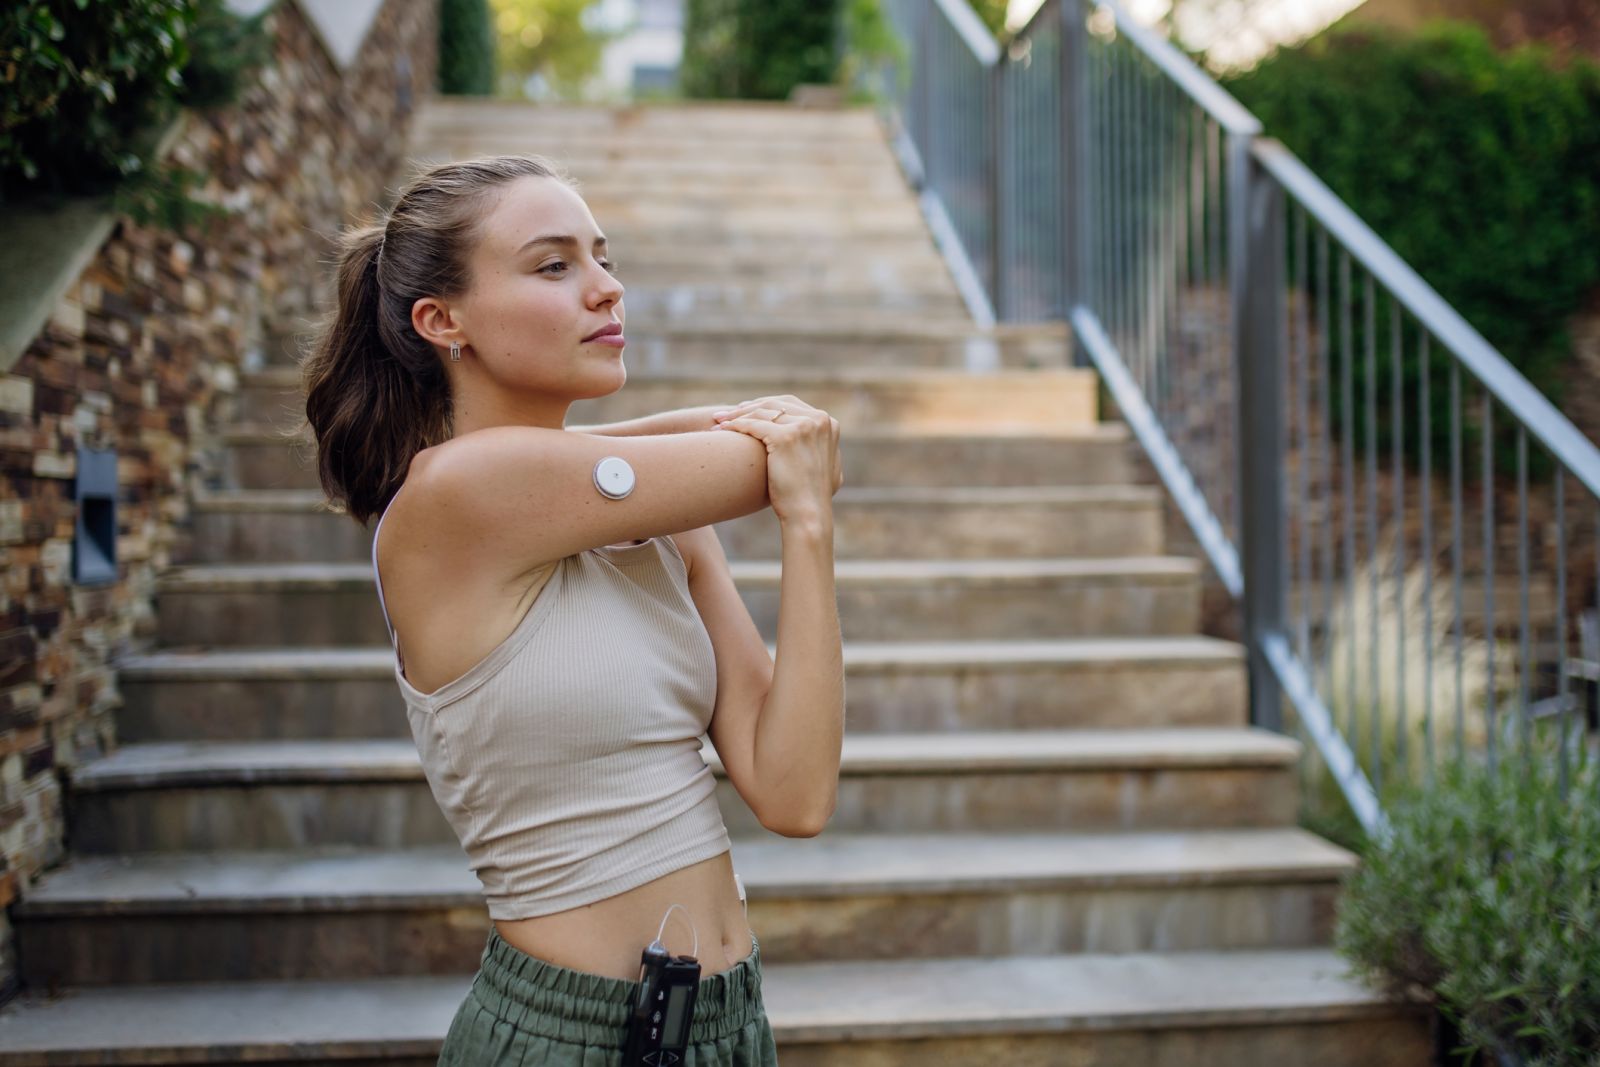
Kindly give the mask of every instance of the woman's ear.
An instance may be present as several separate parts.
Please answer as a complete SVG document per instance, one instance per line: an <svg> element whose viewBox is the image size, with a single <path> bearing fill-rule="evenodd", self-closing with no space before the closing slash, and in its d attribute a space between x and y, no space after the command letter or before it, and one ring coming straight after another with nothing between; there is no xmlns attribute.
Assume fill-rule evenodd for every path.
<svg viewBox="0 0 1600 1067"><path fill-rule="evenodd" d="M411 322L417 334L426 341L445 349L454 341L466 345L466 340L461 331L460 324L448 303L437 297L427 296L416 299L411 310Z"/></svg>

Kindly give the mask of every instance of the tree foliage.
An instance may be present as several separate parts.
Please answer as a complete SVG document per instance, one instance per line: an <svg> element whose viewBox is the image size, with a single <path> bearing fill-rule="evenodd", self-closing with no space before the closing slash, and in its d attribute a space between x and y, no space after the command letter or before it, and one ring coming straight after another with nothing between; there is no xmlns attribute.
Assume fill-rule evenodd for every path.
<svg viewBox="0 0 1600 1067"><path fill-rule="evenodd" d="M537 74L557 97L579 96L598 70L605 45L624 30L608 30L590 25L589 14L595 10L594 0L492 0L501 95L521 96L528 79Z"/></svg>
<svg viewBox="0 0 1600 1067"><path fill-rule="evenodd" d="M22 0L0 10L0 196L42 191L72 194L96 194L138 178L171 188L174 175L158 179L145 174L161 132L182 107L209 107L227 102L237 94L246 75L269 58L261 17L245 20L228 13L222 0Z"/></svg>
<svg viewBox="0 0 1600 1067"><path fill-rule="evenodd" d="M1310 167L1532 382L1552 397L1558 393L1561 367L1570 356L1567 323L1600 281L1600 66L1581 60L1562 66L1536 45L1498 53L1480 29L1463 23L1435 23L1414 35L1356 24L1340 27L1298 48L1282 51L1253 70L1228 80L1229 89Z"/></svg>
<svg viewBox="0 0 1600 1067"><path fill-rule="evenodd" d="M487 0L440 0L438 19L439 46L437 79L440 92L447 94L472 95L490 95L495 87L495 37Z"/></svg>
<svg viewBox="0 0 1600 1067"><path fill-rule="evenodd" d="M837 71L839 0L687 0L684 50L679 81L686 96L708 98L785 99L797 84L832 82Z"/></svg>

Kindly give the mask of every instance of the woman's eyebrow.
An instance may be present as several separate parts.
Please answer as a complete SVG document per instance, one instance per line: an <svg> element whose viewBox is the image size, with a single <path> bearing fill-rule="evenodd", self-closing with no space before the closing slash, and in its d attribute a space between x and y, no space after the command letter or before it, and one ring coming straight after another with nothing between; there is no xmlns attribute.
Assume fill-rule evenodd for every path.
<svg viewBox="0 0 1600 1067"><path fill-rule="evenodd" d="M569 235L546 234L532 238L523 244L518 250L519 254L534 246L541 244L554 244L566 247L576 247L579 243L576 237ZM601 234L594 242L595 248L601 248L607 245L607 238Z"/></svg>

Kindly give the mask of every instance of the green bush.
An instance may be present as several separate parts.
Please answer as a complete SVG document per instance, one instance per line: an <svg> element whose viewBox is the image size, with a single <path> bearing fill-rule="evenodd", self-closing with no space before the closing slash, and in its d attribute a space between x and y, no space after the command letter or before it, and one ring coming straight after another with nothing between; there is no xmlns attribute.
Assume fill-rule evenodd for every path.
<svg viewBox="0 0 1600 1067"><path fill-rule="evenodd" d="M1283 141L1537 387L1559 402L1560 370L1571 354L1567 323L1600 281L1600 66L1580 59L1562 68L1536 46L1500 54L1480 28L1441 21L1413 34L1354 24L1337 28L1227 81L1228 88L1263 121L1267 134ZM1448 432L1445 362L1435 358L1431 385L1437 408L1433 423L1442 448ZM1388 411L1387 307L1379 306L1379 412ZM1413 343L1403 373L1408 396L1421 384ZM1355 360L1356 396L1363 396L1363 366ZM1387 416L1380 423L1379 441L1387 442Z"/></svg>
<svg viewBox="0 0 1600 1067"><path fill-rule="evenodd" d="M493 94L495 84L495 40L488 0L441 0L439 11L438 85L441 93L480 96Z"/></svg>
<svg viewBox="0 0 1600 1067"><path fill-rule="evenodd" d="M785 100L794 86L804 83L828 83L834 80L839 59L837 39L839 0L687 0L684 51L680 66L680 85L686 97Z"/></svg>
<svg viewBox="0 0 1600 1067"><path fill-rule="evenodd" d="M1358 973L1393 992L1414 984L1431 991L1441 1012L1459 1028L1465 1051L1510 1050L1532 1067L1593 1067L1600 1062L1600 790L1596 758L1577 756L1569 767L1571 795L1562 798L1554 743L1536 741L1526 748L1504 748L1493 772L1477 759L1442 762L1435 783L1398 786L1385 794L1392 834L1369 841L1363 863L1346 885L1337 922L1336 945Z"/></svg>
<svg viewBox="0 0 1600 1067"><path fill-rule="evenodd" d="M242 21L225 10L222 0L23 0L0 15L0 198L38 192L89 195L143 179L161 131L182 106L213 106L234 98L245 74L267 58L260 17ZM149 187L173 187L171 174L151 181Z"/></svg>

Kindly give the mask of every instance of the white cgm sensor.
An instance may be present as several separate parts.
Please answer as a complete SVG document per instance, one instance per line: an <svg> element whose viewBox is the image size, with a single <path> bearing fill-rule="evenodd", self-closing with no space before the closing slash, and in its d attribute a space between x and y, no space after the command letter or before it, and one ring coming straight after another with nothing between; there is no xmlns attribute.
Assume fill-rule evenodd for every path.
<svg viewBox="0 0 1600 1067"><path fill-rule="evenodd" d="M598 461L593 472L594 482L599 492L610 499L621 499L629 495L635 486L635 473L629 464L621 457L607 456Z"/></svg>

